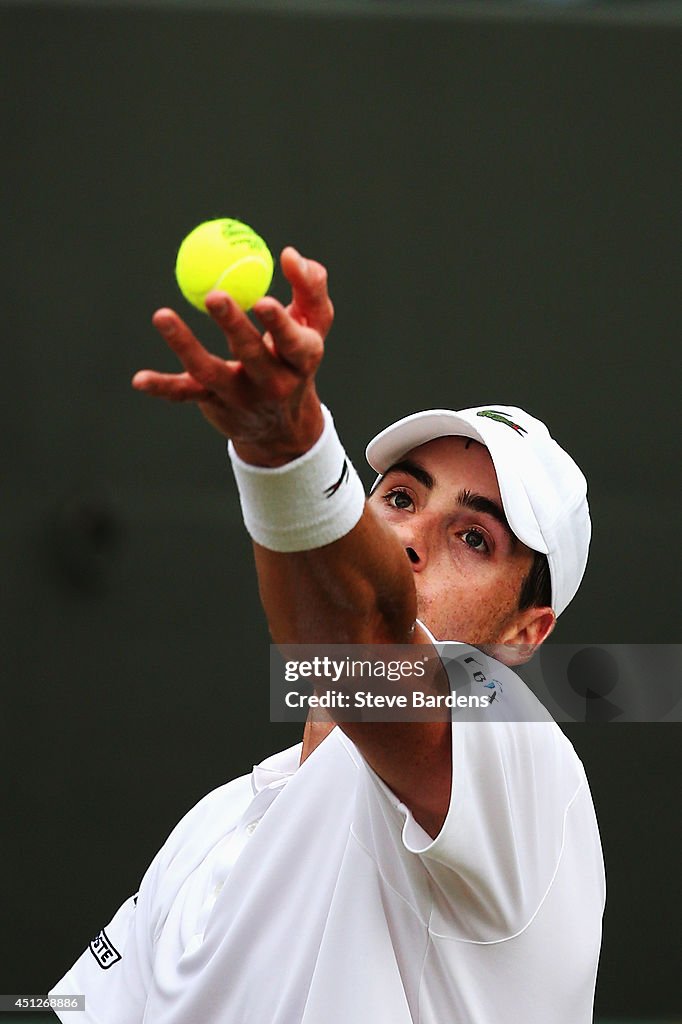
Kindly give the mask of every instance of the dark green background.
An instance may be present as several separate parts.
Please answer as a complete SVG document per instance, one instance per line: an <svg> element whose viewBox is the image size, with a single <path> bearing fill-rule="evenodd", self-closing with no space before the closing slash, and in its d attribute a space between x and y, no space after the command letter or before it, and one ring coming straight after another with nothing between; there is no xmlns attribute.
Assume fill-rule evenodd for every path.
<svg viewBox="0 0 682 1024"><path fill-rule="evenodd" d="M328 265L337 316L319 386L359 467L365 441L389 420L420 407L510 402L546 419L588 475L595 528L592 558L583 589L560 623L555 639L578 643L679 641L679 164L680 28L664 19L651 26L576 16L488 17L469 12L416 17L375 3L373 16L69 8L0 8L3 115L3 531L2 864L5 949L0 964L0 990L40 992L53 984L130 891L172 826L200 796L298 735L268 722L267 635L223 444L190 408L165 407L131 391L128 378L139 366L174 367L148 320L156 305L179 303L172 272L177 243L196 222L217 215L241 216L266 236L275 251L290 241ZM603 834L609 889L597 1007L600 1014L673 1014L681 1011L675 962L679 939L679 725L572 727L568 730L589 772ZM189 310L188 319L219 352L222 340L211 324Z"/></svg>

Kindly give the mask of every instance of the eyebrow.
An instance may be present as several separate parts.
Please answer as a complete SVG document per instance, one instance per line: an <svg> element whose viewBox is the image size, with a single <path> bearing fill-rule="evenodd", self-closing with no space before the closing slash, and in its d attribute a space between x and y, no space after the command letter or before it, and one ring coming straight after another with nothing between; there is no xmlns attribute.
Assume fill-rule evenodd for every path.
<svg viewBox="0 0 682 1024"><path fill-rule="evenodd" d="M463 489L457 493L456 502L459 507L490 516L500 523L507 533L513 546L517 543L517 538L510 527L505 514L500 504L489 497L472 492L467 489ZM405 459L394 464L389 468L381 479L382 480L393 472L404 472L411 476L429 490L433 490L435 483L435 479L424 467L410 459Z"/></svg>
<svg viewBox="0 0 682 1024"><path fill-rule="evenodd" d="M485 496L471 492L465 489L459 492L456 499L458 505L469 510L489 515L502 525L508 534L513 544L517 541L516 535L512 531L502 508L497 502Z"/></svg>
<svg viewBox="0 0 682 1024"><path fill-rule="evenodd" d="M410 475L414 478L429 490L433 490L435 483L433 476L419 464L409 459L405 459L394 464L387 470L382 479L394 472L404 472Z"/></svg>

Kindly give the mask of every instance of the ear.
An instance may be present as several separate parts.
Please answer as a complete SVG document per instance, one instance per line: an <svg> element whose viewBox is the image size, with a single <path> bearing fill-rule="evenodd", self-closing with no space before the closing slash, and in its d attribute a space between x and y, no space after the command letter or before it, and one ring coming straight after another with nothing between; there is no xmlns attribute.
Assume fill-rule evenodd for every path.
<svg viewBox="0 0 682 1024"><path fill-rule="evenodd" d="M500 661L509 666L523 664L529 660L538 648L554 629L556 622L556 615L550 607L531 607L517 614L497 644L495 657Z"/></svg>

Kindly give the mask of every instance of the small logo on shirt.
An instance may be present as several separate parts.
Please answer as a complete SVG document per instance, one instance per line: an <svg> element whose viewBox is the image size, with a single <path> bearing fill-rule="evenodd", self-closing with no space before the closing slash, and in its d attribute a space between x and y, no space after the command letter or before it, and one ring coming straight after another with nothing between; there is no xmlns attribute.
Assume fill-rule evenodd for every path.
<svg viewBox="0 0 682 1024"><path fill-rule="evenodd" d="M89 948L101 968L106 970L122 959L121 955L115 948L102 929L93 939L89 944Z"/></svg>
<svg viewBox="0 0 682 1024"><path fill-rule="evenodd" d="M324 493L326 498L331 498L338 490L341 486L349 477L349 471L347 459L344 460L340 476L336 482L325 489Z"/></svg>
<svg viewBox="0 0 682 1024"><path fill-rule="evenodd" d="M484 685L493 691L490 696L490 702L491 704L497 699L503 698L503 688L499 680L494 679Z"/></svg>
<svg viewBox="0 0 682 1024"><path fill-rule="evenodd" d="M475 680L484 688L492 691L489 696L489 705L503 697L504 689L502 683L498 680L493 678L489 680L483 671L481 663L472 657L466 657L463 662L469 667L469 671ZM474 665L481 666L475 670Z"/></svg>
<svg viewBox="0 0 682 1024"><path fill-rule="evenodd" d="M522 436L527 434L527 430L512 420L509 414L493 410L482 410L477 412L477 416L489 418L493 420L504 424L510 427L516 432Z"/></svg>

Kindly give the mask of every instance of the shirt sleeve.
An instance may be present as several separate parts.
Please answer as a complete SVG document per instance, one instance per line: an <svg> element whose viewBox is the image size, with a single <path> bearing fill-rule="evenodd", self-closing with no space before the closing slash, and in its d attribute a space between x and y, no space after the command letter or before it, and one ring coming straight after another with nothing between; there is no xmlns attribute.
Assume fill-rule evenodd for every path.
<svg viewBox="0 0 682 1024"><path fill-rule="evenodd" d="M78 1015L79 1024L142 1024L152 967L152 944L153 924L150 913L151 898L162 850L152 862L141 883L139 892L125 901L108 924L93 937L86 949L73 966L51 991L50 996L85 995L85 1012ZM73 1012L54 1010L64 1024L73 1024Z"/></svg>
<svg viewBox="0 0 682 1024"><path fill-rule="evenodd" d="M151 863L142 880L138 893L125 901L109 923L92 939L79 959L51 991L52 996L85 995L85 1012L75 1019L74 1011L55 1011L64 1024L142 1024L155 970L156 944L170 907L186 879L204 859L207 852L235 826L252 795L251 776L247 774L208 793L177 824Z"/></svg>
<svg viewBox="0 0 682 1024"><path fill-rule="evenodd" d="M481 941L513 936L529 923L551 886L562 852L568 813L587 785L572 758L566 756L558 728L546 723L466 723L453 727L453 777L450 804L445 823L435 840L426 834L407 809L402 841L407 849L423 858L443 896L463 888L469 896L465 904L468 908L467 935L476 934ZM457 877L456 887L448 877L453 871Z"/></svg>
<svg viewBox="0 0 682 1024"><path fill-rule="evenodd" d="M477 651L472 686L462 685L462 660L472 648L447 644L459 664L449 674L452 686L471 694L496 694L497 700L474 714L452 712L452 786L446 819L438 836L431 838L402 803L398 805L403 815L402 842L406 850L420 858L431 877L435 903L432 924L442 933L483 942L513 937L530 922L548 892L558 869L568 825L574 829L576 819L592 828L593 811L584 769L569 741L514 672ZM374 784L395 804L396 798L373 772ZM569 814L576 802L582 805L579 814ZM596 822L593 835L585 837L587 843L596 841Z"/></svg>

